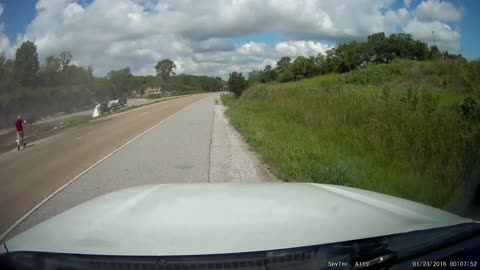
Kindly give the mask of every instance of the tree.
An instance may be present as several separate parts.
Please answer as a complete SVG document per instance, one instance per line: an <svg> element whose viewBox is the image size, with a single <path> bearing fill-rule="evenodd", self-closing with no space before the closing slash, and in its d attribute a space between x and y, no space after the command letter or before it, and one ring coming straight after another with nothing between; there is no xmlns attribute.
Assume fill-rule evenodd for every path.
<svg viewBox="0 0 480 270"><path fill-rule="evenodd" d="M39 69L39 63L37 49L35 44L31 41L27 41L22 43L20 47L16 51L14 63L14 78L23 85L33 86L36 82Z"/></svg>
<svg viewBox="0 0 480 270"><path fill-rule="evenodd" d="M2 79L5 72L5 66L6 60L5 53L3 52L1 53L0 54L0 80Z"/></svg>
<svg viewBox="0 0 480 270"><path fill-rule="evenodd" d="M59 56L60 64L60 70L65 71L70 63L72 58L72 54L68 51L62 51Z"/></svg>
<svg viewBox="0 0 480 270"><path fill-rule="evenodd" d="M61 80L62 84L69 85L81 84L89 82L93 80L93 78L90 72L87 67L83 67L74 65L69 65L65 70L59 73L60 77L61 75Z"/></svg>
<svg viewBox="0 0 480 270"><path fill-rule="evenodd" d="M431 46L430 49L430 59L434 60L439 59L443 56L442 55L439 50L437 46Z"/></svg>
<svg viewBox="0 0 480 270"><path fill-rule="evenodd" d="M0 53L0 99L1 101L2 94L11 93L9 92L14 92L17 87L17 84L13 78L13 61L10 59L6 59L5 55L2 53ZM6 107L8 102L7 102L4 98L4 104ZM7 95L3 97L7 98Z"/></svg>
<svg viewBox="0 0 480 270"><path fill-rule="evenodd" d="M343 73L348 72L355 69L363 64L367 60L364 60L368 57L364 55L364 44L354 41L347 44L341 44L337 47L329 50L328 49L325 61L325 65L328 72L336 72Z"/></svg>
<svg viewBox="0 0 480 270"><path fill-rule="evenodd" d="M417 60L427 60L429 57L429 51L428 46L426 43L419 41L415 41L414 52L414 59Z"/></svg>
<svg viewBox="0 0 480 270"><path fill-rule="evenodd" d="M339 57L337 57L337 50L336 48L332 48L326 51L325 61L325 65L327 72L336 72L338 68L338 61Z"/></svg>
<svg viewBox="0 0 480 270"><path fill-rule="evenodd" d="M45 70L52 72L59 72L61 69L61 59L57 57L51 56L50 56L46 58L46 61Z"/></svg>
<svg viewBox="0 0 480 270"><path fill-rule="evenodd" d="M292 81L296 78L295 77L293 73L289 68L284 68L278 75L277 80L280 82L287 82Z"/></svg>
<svg viewBox="0 0 480 270"><path fill-rule="evenodd" d="M412 46L414 42L410 34L400 33L396 33L398 34L391 34L388 39L388 48L390 52L394 55L394 58L411 59L409 56L411 55L413 46Z"/></svg>
<svg viewBox="0 0 480 270"><path fill-rule="evenodd" d="M282 57L277 63L277 67L280 69L288 68L288 66L289 66L291 62L291 58L289 57Z"/></svg>
<svg viewBox="0 0 480 270"><path fill-rule="evenodd" d="M264 77L264 82L268 82L273 81L277 79L277 73L274 68L273 70L271 66L272 65L266 65L263 71Z"/></svg>
<svg viewBox="0 0 480 270"><path fill-rule="evenodd" d="M363 51L361 43L354 41L350 43L346 44L342 44L338 46L336 51L337 53L337 57L339 57L338 62L337 71L341 73L348 72L355 69L361 65L363 61L361 52Z"/></svg>
<svg viewBox="0 0 480 270"><path fill-rule="evenodd" d="M176 67L177 68L175 64L172 60L168 59L163 59L157 63L155 67L157 75L158 76L159 76L163 79L168 81L168 80L171 76L175 76L175 72L174 74L173 70L176 70Z"/></svg>
<svg viewBox="0 0 480 270"><path fill-rule="evenodd" d="M315 57L314 63L316 67L317 74L325 74L329 71L328 70L326 63L326 58L324 54L320 53L318 53L317 57Z"/></svg>
<svg viewBox="0 0 480 270"><path fill-rule="evenodd" d="M241 72L233 72L229 74L228 85L228 87L236 96L238 98L248 86L248 83L243 76Z"/></svg>
<svg viewBox="0 0 480 270"><path fill-rule="evenodd" d="M391 56L388 52L388 46L387 48L388 39L384 32L379 32L368 36L366 46L367 62L372 63L387 63L391 61Z"/></svg>
<svg viewBox="0 0 480 270"><path fill-rule="evenodd" d="M293 74L294 79L296 80L300 80L304 78L308 78L314 76L316 71L316 68L313 59L306 58L302 56L298 56L289 68Z"/></svg>
<svg viewBox="0 0 480 270"><path fill-rule="evenodd" d="M61 67L60 58L52 56L50 56L46 58L46 60L45 64L41 69L39 74L42 82L45 86L53 86L58 84L60 79L58 75L59 70L60 71Z"/></svg>
<svg viewBox="0 0 480 270"><path fill-rule="evenodd" d="M252 85L265 82L265 75L263 71L259 70L254 70L250 72L249 71L248 77L248 81L250 85Z"/></svg>
<svg viewBox="0 0 480 270"><path fill-rule="evenodd" d="M127 67L119 70L114 70L110 71L107 75L108 80L111 82L111 97L114 98L125 97L123 96L128 95L130 90L132 90L132 74L130 73L130 69L131 68Z"/></svg>

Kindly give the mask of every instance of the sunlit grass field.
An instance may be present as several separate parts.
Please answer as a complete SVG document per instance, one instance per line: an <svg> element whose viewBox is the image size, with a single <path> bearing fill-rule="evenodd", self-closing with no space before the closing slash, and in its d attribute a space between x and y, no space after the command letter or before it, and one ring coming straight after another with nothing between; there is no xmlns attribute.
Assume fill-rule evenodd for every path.
<svg viewBox="0 0 480 270"><path fill-rule="evenodd" d="M397 61L393 64L372 66L344 75L331 74L291 83L260 84L247 89L238 100L231 95L223 95L223 101L230 107L227 113L232 123L273 170L276 175L285 181L300 181L344 185L376 191L440 207L446 206L459 183L468 175L480 147L480 130L478 122L466 121L458 111L458 106L469 95L456 88L460 83L449 76L448 70L435 73L432 69L433 63L425 62Z"/></svg>

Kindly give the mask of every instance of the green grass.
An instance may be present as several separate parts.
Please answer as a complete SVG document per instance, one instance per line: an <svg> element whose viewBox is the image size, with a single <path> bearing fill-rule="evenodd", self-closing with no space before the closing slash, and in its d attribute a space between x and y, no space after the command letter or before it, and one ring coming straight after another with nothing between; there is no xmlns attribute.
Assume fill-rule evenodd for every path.
<svg viewBox="0 0 480 270"><path fill-rule="evenodd" d="M63 127L66 128L77 126L88 122L93 118L90 116L79 116L77 117L73 117L69 118L64 121L63 122Z"/></svg>
<svg viewBox="0 0 480 270"><path fill-rule="evenodd" d="M440 104L445 105L455 104L459 104L463 102L468 96L469 95L465 93L461 93L450 91L448 92L438 92L433 94L436 96L438 96Z"/></svg>
<svg viewBox="0 0 480 270"><path fill-rule="evenodd" d="M432 90L423 85L425 90L409 87L389 87L391 78L382 82L364 83L349 81L348 76L357 76L354 72L346 76L328 75L291 83L258 85L248 89L238 100L230 95L223 96L222 101L229 106L227 113L235 126L279 178L285 181L293 181L338 184L376 191L444 208L449 201L457 186L472 167L480 146L480 124L465 121L452 105L462 100L467 94L446 89ZM370 72L382 73L382 67L378 66L376 70ZM395 77L399 82L404 77Z"/></svg>
<svg viewBox="0 0 480 270"><path fill-rule="evenodd" d="M166 97L166 95L160 94L151 94L146 97L149 99L155 99L162 98Z"/></svg>

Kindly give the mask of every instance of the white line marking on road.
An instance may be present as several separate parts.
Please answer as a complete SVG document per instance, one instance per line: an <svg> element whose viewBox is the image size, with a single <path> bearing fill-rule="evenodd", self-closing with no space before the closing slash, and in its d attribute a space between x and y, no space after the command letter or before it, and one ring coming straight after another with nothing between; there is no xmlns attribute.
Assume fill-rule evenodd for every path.
<svg viewBox="0 0 480 270"><path fill-rule="evenodd" d="M36 205L6 230L0 237L0 244L4 240L7 235L34 212L50 199L67 187L69 185L86 173L108 158L128 145L145 134L161 124L177 114L190 107L199 100L196 100L187 106L169 116L145 131L135 137L126 143L104 157L83 171L51 194Z"/></svg>

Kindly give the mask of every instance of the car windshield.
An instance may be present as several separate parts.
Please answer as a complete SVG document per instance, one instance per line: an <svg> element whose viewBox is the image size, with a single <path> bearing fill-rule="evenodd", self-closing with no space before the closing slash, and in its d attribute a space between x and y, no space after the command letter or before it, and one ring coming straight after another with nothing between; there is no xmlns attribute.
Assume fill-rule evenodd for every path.
<svg viewBox="0 0 480 270"><path fill-rule="evenodd" d="M378 245L380 250L348 256L348 266L358 257L371 263L405 260L444 248L476 243L476 228L480 215L480 59L478 31L480 2L451 0L267 0L205 1L183 0L53 0L20 1L0 0L0 241L3 254L62 254L110 256L184 256L265 252L310 247L334 249L343 242L352 253L353 246ZM398 240L406 234L411 244Z"/></svg>

